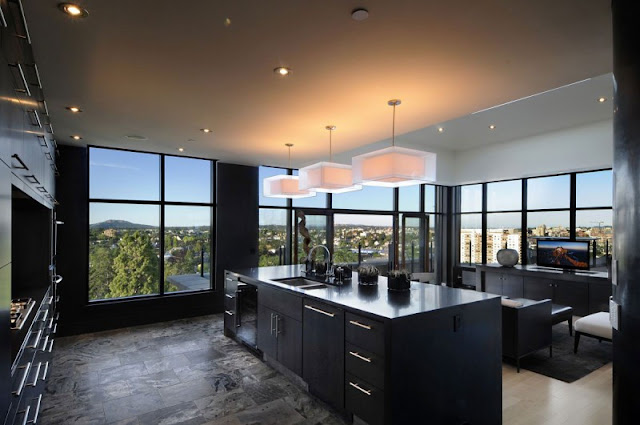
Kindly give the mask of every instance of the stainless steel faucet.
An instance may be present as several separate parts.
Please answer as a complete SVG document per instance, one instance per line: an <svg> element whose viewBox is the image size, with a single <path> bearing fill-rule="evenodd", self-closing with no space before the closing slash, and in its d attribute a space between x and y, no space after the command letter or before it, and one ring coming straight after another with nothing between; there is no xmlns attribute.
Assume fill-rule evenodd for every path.
<svg viewBox="0 0 640 425"><path fill-rule="evenodd" d="M312 260L312 255L315 249L320 248L324 248L327 254L327 267L326 276L331 277L334 275L334 271L332 262L331 258L331 254L328 248L324 245L317 245L313 247L312 247L307 257L307 261L311 262Z"/></svg>

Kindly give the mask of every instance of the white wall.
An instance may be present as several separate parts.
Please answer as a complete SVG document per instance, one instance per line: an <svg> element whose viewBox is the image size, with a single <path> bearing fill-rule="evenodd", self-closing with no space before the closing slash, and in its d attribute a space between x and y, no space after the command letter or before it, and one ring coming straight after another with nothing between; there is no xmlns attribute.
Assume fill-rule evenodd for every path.
<svg viewBox="0 0 640 425"><path fill-rule="evenodd" d="M588 125L539 135L509 142L490 145L474 149L454 153L455 174L453 177L456 184L464 184L527 177L565 172L589 170L612 167L613 157L613 124L612 119Z"/></svg>

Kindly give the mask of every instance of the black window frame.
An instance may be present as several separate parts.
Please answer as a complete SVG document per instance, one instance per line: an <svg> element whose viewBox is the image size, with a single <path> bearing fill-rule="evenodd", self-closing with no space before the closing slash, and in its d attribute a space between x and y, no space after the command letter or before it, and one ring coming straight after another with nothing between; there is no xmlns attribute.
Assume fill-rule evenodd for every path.
<svg viewBox="0 0 640 425"><path fill-rule="evenodd" d="M217 208L216 191L216 173L217 159L203 158L185 155L176 155L138 150L94 145L87 145L88 152L87 159L87 177L88 181L86 194L88 207L87 212L87 224L89 224L91 203L142 205L154 205L160 209L159 237L160 243L160 248L158 293L124 297L91 300L87 290L85 304L92 305L125 302L163 297L181 296L187 294L214 292L219 290L216 285L215 273L216 221ZM165 292L165 270L163 257L165 245L165 206L207 207L211 208L210 221L210 228L209 283L208 289L189 291ZM90 169L91 148L155 155L159 157L160 172L159 177L160 197L158 201L124 199L96 198L91 198L90 189L91 174ZM211 184L211 197L209 203L197 202L165 201L165 160L167 156L189 159L205 160L210 162ZM87 268L86 272L87 280L87 289L89 288L89 275L90 241L87 237Z"/></svg>

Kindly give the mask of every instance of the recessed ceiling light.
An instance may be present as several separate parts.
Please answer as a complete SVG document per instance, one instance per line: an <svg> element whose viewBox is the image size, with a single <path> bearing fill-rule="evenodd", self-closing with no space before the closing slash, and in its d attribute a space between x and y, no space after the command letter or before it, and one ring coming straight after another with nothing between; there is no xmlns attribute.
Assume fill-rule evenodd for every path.
<svg viewBox="0 0 640 425"><path fill-rule="evenodd" d="M607 98L603 97L600 97L598 100L598 102L603 103L607 101Z"/></svg>
<svg viewBox="0 0 640 425"><path fill-rule="evenodd" d="M184 148L181 147L179 148L178 149L179 152L184 152Z"/></svg>
<svg viewBox="0 0 640 425"><path fill-rule="evenodd" d="M357 8L352 11L351 16L353 20L357 21L361 21L365 20L369 17L369 13L367 9L363 8Z"/></svg>
<svg viewBox="0 0 640 425"><path fill-rule="evenodd" d="M494 130L496 129L496 125L492 124L490 126L489 124L489 128L490 130Z"/></svg>
<svg viewBox="0 0 640 425"><path fill-rule="evenodd" d="M82 139L82 137L78 135L72 135L71 138L77 141Z"/></svg>
<svg viewBox="0 0 640 425"><path fill-rule="evenodd" d="M75 17L84 17L88 16L88 11L76 4L70 3L60 3L58 6L59 9L64 12L70 16Z"/></svg>
<svg viewBox="0 0 640 425"><path fill-rule="evenodd" d="M444 128L442 127L438 127L438 131L439 133L443 133L444 132Z"/></svg>
<svg viewBox="0 0 640 425"><path fill-rule="evenodd" d="M276 67L274 70L274 72L282 76L287 76L291 73L291 69L286 67Z"/></svg>
<svg viewBox="0 0 640 425"><path fill-rule="evenodd" d="M73 106L69 106L65 108L71 112L76 113L83 112L79 107Z"/></svg>
<svg viewBox="0 0 640 425"><path fill-rule="evenodd" d="M229 27L231 24L231 19L227 17L224 21L224 25L225 27Z"/></svg>
<svg viewBox="0 0 640 425"><path fill-rule="evenodd" d="M205 133L211 133L212 131L211 129L207 128L202 128L201 131Z"/></svg>

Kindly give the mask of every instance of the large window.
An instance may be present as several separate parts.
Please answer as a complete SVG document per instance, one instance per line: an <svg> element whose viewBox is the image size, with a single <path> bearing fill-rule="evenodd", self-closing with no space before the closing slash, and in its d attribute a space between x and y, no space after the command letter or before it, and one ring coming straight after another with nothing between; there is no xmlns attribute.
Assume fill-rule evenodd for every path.
<svg viewBox="0 0 640 425"><path fill-rule="evenodd" d="M91 147L89 151L89 301L155 295L184 291L211 289L213 232L212 227L214 210L212 188L212 161L205 160Z"/></svg>
<svg viewBox="0 0 640 425"><path fill-rule="evenodd" d="M365 186L362 190L340 194L319 194L315 198L293 199L276 199L263 197L262 182L264 178L280 174L297 174L297 171L263 166L260 170L259 225L259 241L260 267L304 262L311 247L324 244L332 251L334 264L347 264L355 268L360 264L374 264L384 275L392 267L405 268L414 272L436 272L439 237L436 230L436 220L441 214L436 207L436 185L419 185L395 189L382 187ZM314 261L321 261L325 254L319 249L314 252Z"/></svg>
<svg viewBox="0 0 640 425"><path fill-rule="evenodd" d="M535 264L538 239L573 239L590 241L591 250L591 267L598 270L606 270L612 253L612 170L601 171L575 173L472 185L460 187L458 212L460 233L459 260L460 264L471 264L483 261L480 253L484 252L484 262L497 263L496 253L503 248L511 248L519 251L522 264Z"/></svg>

